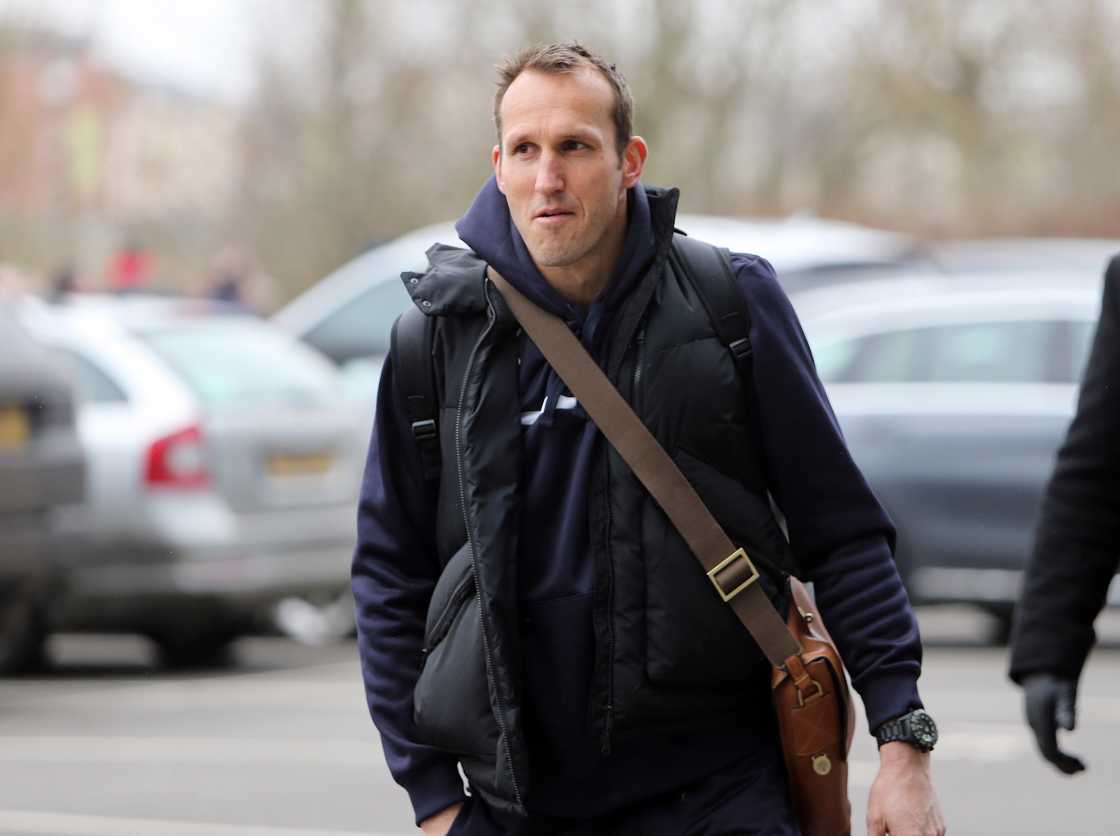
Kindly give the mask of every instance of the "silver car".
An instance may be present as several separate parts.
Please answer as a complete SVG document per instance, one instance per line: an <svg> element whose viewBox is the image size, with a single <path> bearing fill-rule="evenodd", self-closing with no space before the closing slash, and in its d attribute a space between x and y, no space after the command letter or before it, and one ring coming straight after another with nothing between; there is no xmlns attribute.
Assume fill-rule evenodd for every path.
<svg viewBox="0 0 1120 836"><path fill-rule="evenodd" d="M1095 271L964 273L941 277L914 276L814 291L792 297L852 454L898 527L897 561L912 598L920 602L959 602L979 604L996 615L1005 634L1016 601L1044 488L1075 406L1077 388L1099 308L1101 281Z"/></svg>
<svg viewBox="0 0 1120 836"><path fill-rule="evenodd" d="M137 631L155 639L168 663L193 664L219 660L233 637L270 626L276 605L293 595L320 604L345 595L354 536L354 513L365 444L362 417L341 407L341 387L336 371L326 359L277 329L248 315L212 313L208 303L136 299L27 310L24 319L37 335L70 363L79 394L78 426L89 464L87 500L60 522L79 545L67 558L65 590L49 614L52 630Z"/></svg>

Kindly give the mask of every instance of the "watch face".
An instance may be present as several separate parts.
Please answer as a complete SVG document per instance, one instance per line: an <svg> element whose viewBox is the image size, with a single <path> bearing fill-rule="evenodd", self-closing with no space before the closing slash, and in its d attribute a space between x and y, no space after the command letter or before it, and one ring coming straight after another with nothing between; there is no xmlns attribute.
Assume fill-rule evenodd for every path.
<svg viewBox="0 0 1120 836"><path fill-rule="evenodd" d="M910 717L910 728L915 740L925 748L932 748L938 739L938 733L936 725L931 716L924 711L919 710L912 713Z"/></svg>

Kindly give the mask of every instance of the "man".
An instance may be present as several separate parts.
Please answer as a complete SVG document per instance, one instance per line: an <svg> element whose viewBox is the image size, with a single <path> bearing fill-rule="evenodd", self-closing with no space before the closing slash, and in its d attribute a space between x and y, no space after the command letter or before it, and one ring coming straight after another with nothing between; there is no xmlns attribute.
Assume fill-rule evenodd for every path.
<svg viewBox="0 0 1120 836"><path fill-rule="evenodd" d="M1044 502L1013 631L1010 676L1024 688L1026 714L1042 756L1068 775L1084 770L1084 762L1058 748L1056 729L1074 730L1077 683L1095 637L1093 622L1105 603L1109 586L1120 561L1120 254L1106 269L1102 307L1090 358L1081 387L1077 411L1060 450Z"/></svg>
<svg viewBox="0 0 1120 836"><path fill-rule="evenodd" d="M492 153L494 173L456 229L474 252L435 246L427 274L406 276L406 286L431 325L432 372L439 395L439 479L426 480L432 459L417 447L425 422L415 419L414 381L398 375L401 356L386 362L362 495L353 579L367 697L392 773L408 792L424 834L796 834L769 694L769 667L745 631L714 593L683 541L520 329L484 273L488 263L537 304L563 318L677 462L730 535L767 566L781 565L790 548L772 515L768 495L783 509L794 549L866 703L872 729L921 708L917 688L921 651L917 627L891 559L892 527L847 454L797 321L767 262L755 256L733 256L737 287L752 319L753 385L742 379L687 282L669 265L677 192L639 185L648 147L631 133L632 99L617 70L576 43L526 50L502 67L494 111L499 141ZM929 754L898 740L884 745L868 812L872 834L932 834L945 832L929 777ZM466 804L457 765L465 771L472 792Z"/></svg>

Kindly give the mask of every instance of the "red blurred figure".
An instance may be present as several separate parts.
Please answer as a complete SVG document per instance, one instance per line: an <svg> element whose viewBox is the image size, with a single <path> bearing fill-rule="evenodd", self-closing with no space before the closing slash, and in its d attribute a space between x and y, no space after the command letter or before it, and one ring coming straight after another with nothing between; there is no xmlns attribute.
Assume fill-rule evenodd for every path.
<svg viewBox="0 0 1120 836"><path fill-rule="evenodd" d="M115 254L110 264L108 276L111 289L121 293L137 291L144 288L149 284L152 259L145 249L137 243L130 242Z"/></svg>

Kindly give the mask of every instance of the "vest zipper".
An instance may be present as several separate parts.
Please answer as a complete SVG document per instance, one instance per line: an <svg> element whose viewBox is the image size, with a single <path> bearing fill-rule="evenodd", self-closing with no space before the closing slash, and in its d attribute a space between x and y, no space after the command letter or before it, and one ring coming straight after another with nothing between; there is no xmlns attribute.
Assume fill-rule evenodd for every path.
<svg viewBox="0 0 1120 836"><path fill-rule="evenodd" d="M607 534L605 541L607 572L607 647L606 651L607 661L607 691L603 729L600 751L602 757L608 757L612 754L613 740L614 691L614 646L615 642L613 613L614 609L614 566L611 551L611 507L609 498L606 504L607 524ZM603 456L603 466L608 498L610 490L610 469L608 456Z"/></svg>
<svg viewBox="0 0 1120 836"><path fill-rule="evenodd" d="M613 559L608 553L607 560L608 655L607 678L607 698L604 710L604 723L599 753L604 757L610 756L613 748L614 682L613 648L614 644L613 615L614 574ZM633 407L637 412L638 388L641 379L645 326L643 325L636 336L636 347L631 397ZM604 457L604 467L608 484L608 497L610 479L608 459ZM610 505L609 500L607 504L608 524L608 532L610 528ZM610 537L608 533L606 548L610 549Z"/></svg>
<svg viewBox="0 0 1120 836"><path fill-rule="evenodd" d="M635 412L638 399L638 386L641 380L642 370L643 349L645 336L645 327L644 324L637 334L636 339L635 364L632 383L632 400L635 406Z"/></svg>
<svg viewBox="0 0 1120 836"><path fill-rule="evenodd" d="M477 553L466 500L464 466L462 451L462 426L464 399L471 372L479 349L492 330L496 320L496 315L487 296L487 309L488 323L469 355L458 401L455 428L455 446L461 507L471 552L471 564L480 610L480 625L485 664L488 682L496 683L492 653L487 630L488 621L486 609L483 603L483 594L476 557ZM504 707L498 686L494 684L494 690L497 707L495 719L503 740L503 746L517 807L524 807L510 748L509 737L504 718Z"/></svg>

